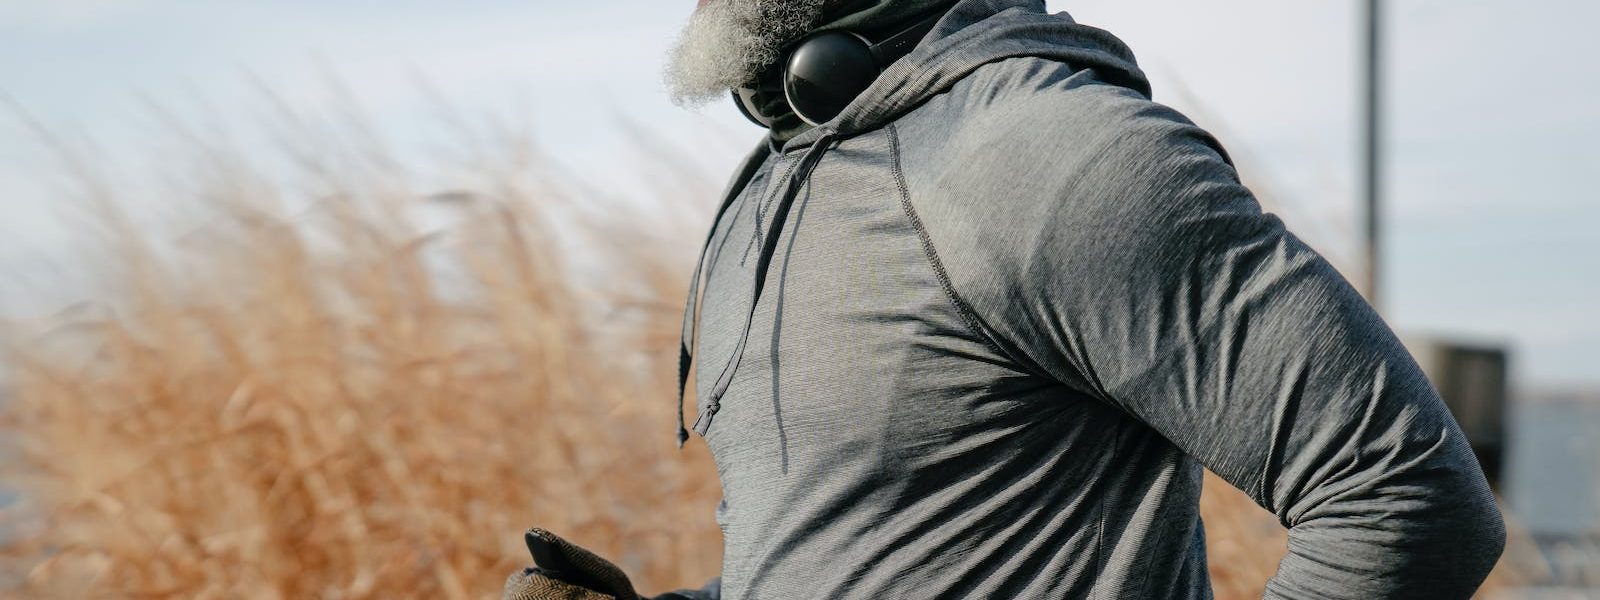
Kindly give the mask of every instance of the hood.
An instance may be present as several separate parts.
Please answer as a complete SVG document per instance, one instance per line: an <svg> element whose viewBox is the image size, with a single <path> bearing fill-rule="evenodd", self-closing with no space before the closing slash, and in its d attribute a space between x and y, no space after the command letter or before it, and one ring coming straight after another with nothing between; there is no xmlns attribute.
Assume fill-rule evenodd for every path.
<svg viewBox="0 0 1600 600"><path fill-rule="evenodd" d="M982 65L1015 57L1032 56L1062 61L1079 68L1092 69L1102 81L1134 90L1147 98L1151 95L1148 79L1138 67L1130 49L1116 37L1100 29L1076 23L1067 13L1046 14L1044 0L959 0L910 54L890 65L883 74L832 121L803 132L784 142L785 148L810 145L826 131L841 138L880 127L947 89Z"/></svg>
<svg viewBox="0 0 1600 600"><path fill-rule="evenodd" d="M844 29L865 33L891 29L914 17L928 14L931 10L955 4L956 0L845 0L838 3L824 13L822 24L815 27L813 31Z"/></svg>

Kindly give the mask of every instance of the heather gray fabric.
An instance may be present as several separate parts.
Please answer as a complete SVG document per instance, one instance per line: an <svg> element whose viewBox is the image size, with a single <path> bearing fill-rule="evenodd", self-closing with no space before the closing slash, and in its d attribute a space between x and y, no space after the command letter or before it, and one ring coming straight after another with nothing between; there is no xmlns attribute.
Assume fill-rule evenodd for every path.
<svg viewBox="0 0 1600 600"><path fill-rule="evenodd" d="M1179 114L1149 100L1147 82L1120 41L1028 0L962 0L913 54L900 61L838 118L770 150L758 148L732 185L708 245L693 399L725 493L716 513L726 541L719 596L725 600L816 598L1209 598L1210 592L1198 505L1203 464L1243 490L1290 528L1289 552L1267 590L1275 598L1466 598L1502 551L1503 525L1493 498L1457 424L1394 335L1334 269L1257 205L1216 141ZM773 249L743 352L718 402L714 382L742 339L764 247Z"/></svg>

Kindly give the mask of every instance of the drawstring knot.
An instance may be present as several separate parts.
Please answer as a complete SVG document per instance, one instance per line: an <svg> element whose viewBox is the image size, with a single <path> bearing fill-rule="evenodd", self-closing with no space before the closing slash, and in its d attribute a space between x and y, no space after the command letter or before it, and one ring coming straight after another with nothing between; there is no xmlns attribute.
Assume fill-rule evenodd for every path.
<svg viewBox="0 0 1600 600"><path fill-rule="evenodd" d="M818 137L788 175L783 194L771 211L770 231L759 232L761 249L756 265L754 286L750 303L737 344L715 383L705 407L698 415L692 429L702 437L706 435L726 393L744 352L769 268L790 209L800 190L828 148L837 138L833 131L825 131ZM680 449L689 437L683 425L683 404L687 386L687 375L692 359L692 346L697 329L699 298L697 293L705 254L704 247L701 254L701 264L697 265L691 287L680 351L678 409L678 440ZM747 182L751 173L740 176ZM714 234L716 227L714 222L712 229Z"/></svg>

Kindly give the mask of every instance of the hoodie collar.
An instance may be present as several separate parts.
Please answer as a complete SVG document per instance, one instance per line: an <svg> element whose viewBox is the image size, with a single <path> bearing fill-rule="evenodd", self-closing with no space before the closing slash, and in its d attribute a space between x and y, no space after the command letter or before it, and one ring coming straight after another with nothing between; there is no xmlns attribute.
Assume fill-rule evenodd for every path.
<svg viewBox="0 0 1600 600"><path fill-rule="evenodd" d="M948 90L957 82L984 64L1015 57L1031 56L1059 60L1080 68L1093 69L1101 80L1133 90L1148 98L1151 94L1149 83L1128 47L1106 31L1077 23L1066 13L1046 14L1044 0L959 0L911 53L890 65L880 77L830 122L821 127L808 129L777 145L785 149L809 146L826 131L843 138L881 127L933 96Z"/></svg>

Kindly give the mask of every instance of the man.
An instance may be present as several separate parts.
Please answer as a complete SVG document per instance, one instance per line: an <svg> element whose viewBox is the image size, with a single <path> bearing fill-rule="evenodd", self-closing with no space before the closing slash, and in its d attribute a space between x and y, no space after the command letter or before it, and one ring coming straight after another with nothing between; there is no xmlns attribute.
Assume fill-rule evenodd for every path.
<svg viewBox="0 0 1600 600"><path fill-rule="evenodd" d="M699 6L668 71L677 98L697 102L743 87L748 111L773 129L734 179L703 256L704 299L691 295L687 330L699 332L694 428L714 452L725 497L716 512L726 540L721 580L679 598L1209 598L1204 533L1198 514L1202 467L1208 467L1276 514L1289 530L1289 551L1266 591L1273 598L1467 598L1503 550L1504 530L1496 504L1461 432L1422 373L1385 324L1334 269L1258 206L1215 139L1169 108L1156 104L1129 50L1109 34L1045 12L1042 0L711 0ZM929 31L839 112L811 125L789 113L797 99L762 101L757 91L782 88L786 50L803 35L840 28L874 42L929 18ZM569 553L587 564L607 564L539 531L530 541L558 570ZM619 571L577 587L632 598ZM530 590L562 580L533 569L512 579Z"/></svg>

